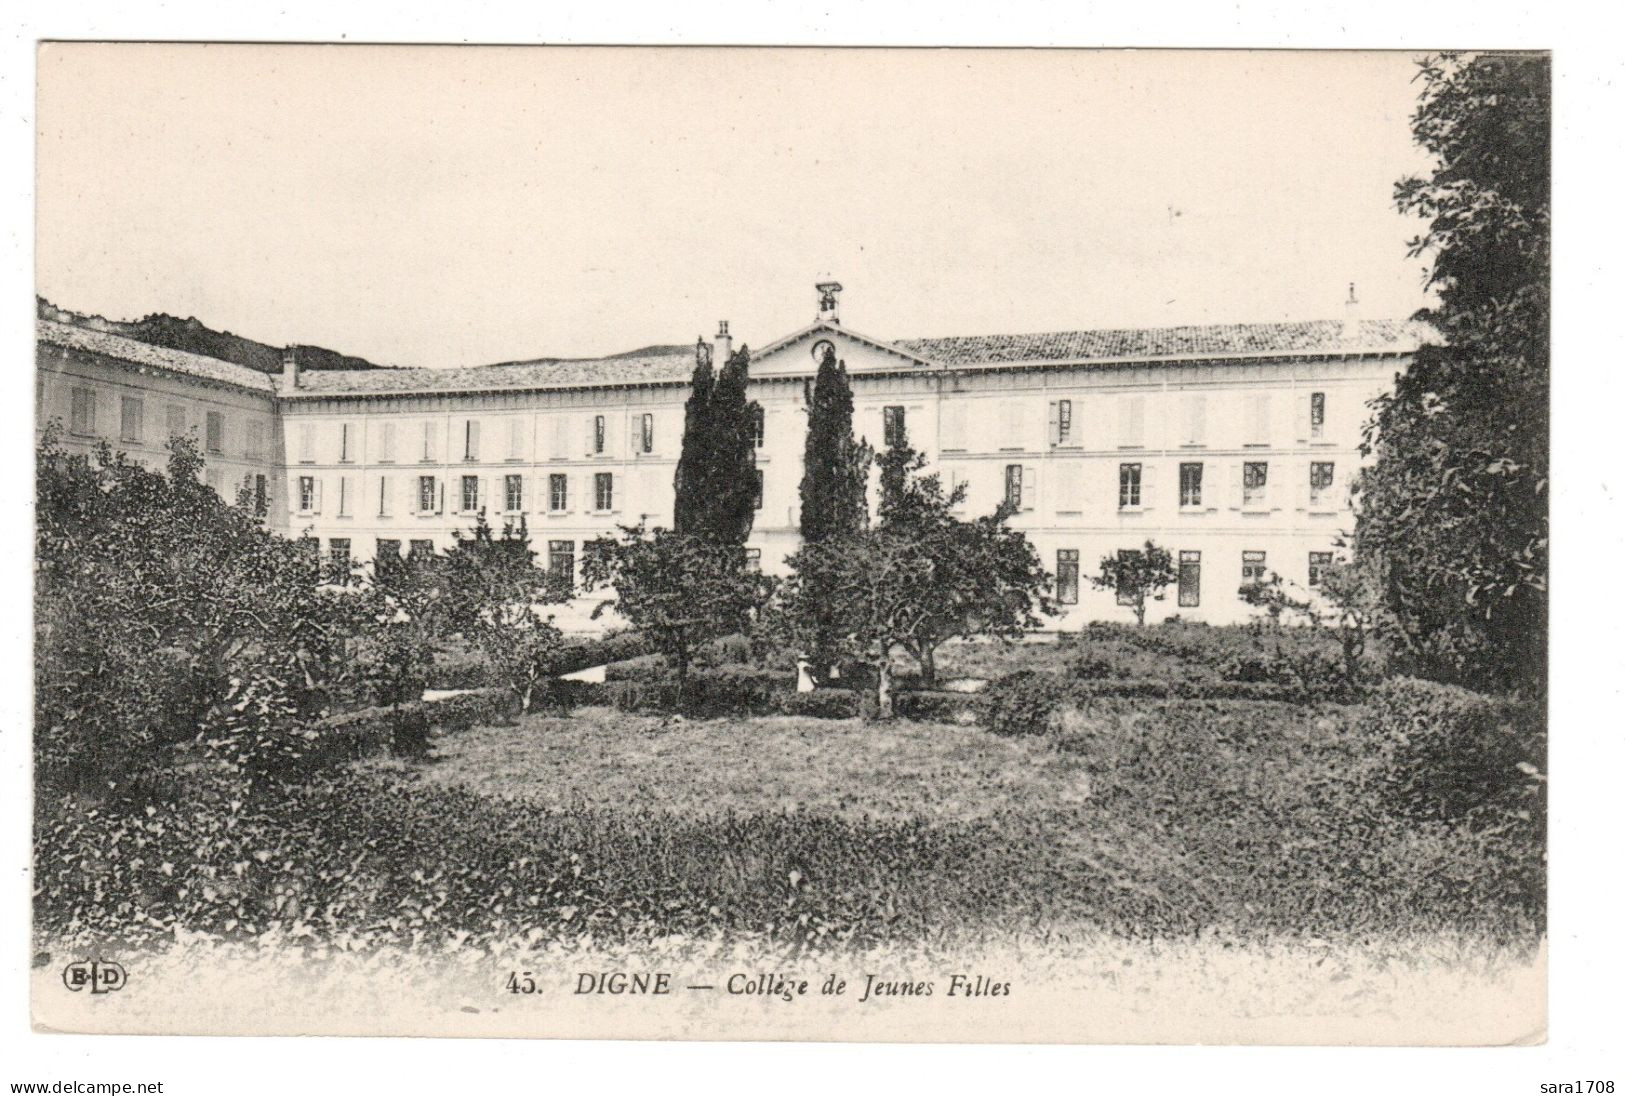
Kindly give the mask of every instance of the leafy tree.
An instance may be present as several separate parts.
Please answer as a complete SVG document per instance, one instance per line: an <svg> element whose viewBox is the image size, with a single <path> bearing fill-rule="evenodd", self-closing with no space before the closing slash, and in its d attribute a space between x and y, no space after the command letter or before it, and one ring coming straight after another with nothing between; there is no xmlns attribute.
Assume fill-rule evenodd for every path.
<svg viewBox="0 0 1625 1096"><path fill-rule="evenodd" d="M710 538L742 548L752 528L755 510L755 425L761 406L748 399L749 351L744 345L728 359L719 375L713 373L710 348L702 342L698 346L690 393L685 406L685 427L675 483L674 527L680 533Z"/></svg>
<svg viewBox="0 0 1625 1096"><path fill-rule="evenodd" d="M909 445L905 436L881 454L879 527L922 544L934 562L934 582L920 591L922 616L902 644L921 666L922 682L929 687L936 683L935 652L942 644L955 637L992 636L1012 641L1040 623L1039 613L1052 613L1055 607L1048 595L1053 583L1029 541L1007 525L1014 508L1002 503L993 513L965 522L953 513L964 501L965 484L946 492L938 474L921 475L927 460Z"/></svg>
<svg viewBox="0 0 1625 1096"><path fill-rule="evenodd" d="M1024 536L1005 527L1010 513L1002 507L992 515L966 522L951 513L962 497L962 491L944 492L939 477L918 475L925 462L905 441L886 452L882 472L883 493L880 520L874 528L833 535L804 546L789 560L792 570L781 599L781 612L791 623L791 632L804 643L832 640L836 653L865 665L873 682L875 707L882 719L893 715L892 653L898 646L915 655L928 679L934 677L934 651L950 637L977 635L1017 636L1038 622L1034 609L1047 610L1049 578Z"/></svg>
<svg viewBox="0 0 1625 1096"><path fill-rule="evenodd" d="M1244 602L1265 609L1274 623L1289 614L1334 634L1340 646L1344 679L1351 688L1361 685L1362 668L1372 636L1377 632L1383 614L1381 577L1376 571L1370 555L1358 555L1354 559L1340 558L1321 570L1319 586L1310 591L1297 591L1273 573L1266 579L1247 584L1239 591Z"/></svg>
<svg viewBox="0 0 1625 1096"><path fill-rule="evenodd" d="M1114 591L1121 602L1132 607L1138 625L1144 625L1148 600L1163 600L1166 588L1178 581L1170 552L1148 539L1141 549L1128 550L1101 558L1099 574L1089 580L1098 588Z"/></svg>
<svg viewBox="0 0 1625 1096"><path fill-rule="evenodd" d="M1550 59L1532 54L1443 54L1421 62L1421 95L1412 122L1415 138L1437 161L1429 178L1405 178L1395 187L1398 207L1427 219L1427 228L1411 245L1412 253L1433 259L1429 281L1439 305L1419 314L1442 338L1423 346L1392 392L1376 400L1364 447L1376 460L1361 478L1358 535L1363 549L1376 555L1384 596L1383 627L1393 649L1422 674L1465 684L1543 688L1547 605L1549 439Z"/></svg>
<svg viewBox="0 0 1625 1096"><path fill-rule="evenodd" d="M250 509L229 505L202 482L203 462L189 439L172 440L166 475L146 470L103 445L89 455L62 451L54 424L46 429L37 453L35 570L36 763L42 781L100 791L139 783L166 767L171 747L195 739L237 764L269 770L305 749L303 727L342 700L349 672L348 645L356 625L356 600L349 592L323 586L315 541L280 538L264 529Z"/></svg>
<svg viewBox="0 0 1625 1096"><path fill-rule="evenodd" d="M545 612L545 605L567 600L573 591L536 566L525 521L506 524L498 537L481 511L470 533L455 532L456 542L439 561L434 580L438 585L438 618L484 654L498 676L518 700L521 711L528 712L551 676L553 664L563 644L563 635Z"/></svg>
<svg viewBox="0 0 1625 1096"><path fill-rule="evenodd" d="M612 588L613 594L595 608L594 617L611 608L630 621L674 669L680 686L686 683L695 652L709 639L744 631L767 598L770 580L744 570L742 557L733 545L660 528L649 530L642 525L622 528L619 536L598 538L587 547L582 572L585 589Z"/></svg>

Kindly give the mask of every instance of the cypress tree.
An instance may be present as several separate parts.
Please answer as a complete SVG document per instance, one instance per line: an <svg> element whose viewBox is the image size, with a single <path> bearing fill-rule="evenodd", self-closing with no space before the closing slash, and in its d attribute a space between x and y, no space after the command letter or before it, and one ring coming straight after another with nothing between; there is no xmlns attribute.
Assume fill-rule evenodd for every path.
<svg viewBox="0 0 1625 1096"><path fill-rule="evenodd" d="M712 537L719 543L743 547L753 527L756 495L756 465L755 426L759 405L748 399L749 364L750 356L748 346L742 346L725 364L713 388L709 409L710 459L707 466L711 477L706 501L709 512L708 526Z"/></svg>
<svg viewBox="0 0 1625 1096"><path fill-rule="evenodd" d="M860 530L867 526L868 512L866 490L871 453L867 446L860 446L853 437L853 400L844 362L838 362L832 347L823 356L809 398L809 418L804 455L804 474L800 488L801 506L801 533L804 543L815 543L831 537Z"/></svg>
<svg viewBox="0 0 1625 1096"><path fill-rule="evenodd" d="M686 402L683 438L674 484L674 530L681 534L701 534L707 526L706 501L709 492L710 448L710 406L715 380L711 365L711 349L701 338L696 345L696 362L691 379L691 390Z"/></svg>

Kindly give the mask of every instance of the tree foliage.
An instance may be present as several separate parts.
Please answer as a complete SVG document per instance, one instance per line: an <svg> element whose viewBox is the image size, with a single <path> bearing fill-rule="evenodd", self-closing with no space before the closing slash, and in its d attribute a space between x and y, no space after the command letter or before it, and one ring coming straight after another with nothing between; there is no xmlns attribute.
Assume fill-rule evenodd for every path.
<svg viewBox="0 0 1625 1096"><path fill-rule="evenodd" d="M1114 592L1121 602L1131 607L1139 625L1144 625L1148 600L1162 600L1168 587L1178 580L1171 553L1148 539L1140 549L1129 550L1101 558L1099 574L1089 579L1096 587Z"/></svg>
<svg viewBox="0 0 1625 1096"><path fill-rule="evenodd" d="M191 440L172 439L166 475L145 469L103 445L89 455L69 454L58 446L54 428L47 429L37 452L35 571L36 760L41 780L82 789L130 787L164 766L170 747L195 739L239 767L270 771L303 752L301 726L342 702L355 681L350 649L361 609L351 592L324 585L315 541L280 538L263 529L250 507L229 505L202 482L203 462Z"/></svg>
<svg viewBox="0 0 1625 1096"><path fill-rule="evenodd" d="M934 669L934 651L950 637L978 635L1016 636L1039 622L1034 612L1048 609L1049 578L1024 536L1007 528L1008 510L967 522L953 514L964 492L945 492L937 475L919 475L926 462L904 442L886 451L882 472L883 493L880 520L875 527L835 534L805 545L788 560L792 571L784 587L780 610L803 645L832 641L837 654L866 666L873 682L876 709L883 719L893 715L891 655L898 646L914 654L928 674Z"/></svg>
<svg viewBox="0 0 1625 1096"><path fill-rule="evenodd" d="M833 347L826 349L807 397L809 420L804 446L804 468L800 491L800 532L804 543L814 543L833 535L851 534L867 526L869 518L867 487L873 451L854 439L852 394L844 363L837 360Z"/></svg>
<svg viewBox="0 0 1625 1096"><path fill-rule="evenodd" d="M1500 688L1543 687L1547 604L1549 435L1550 59L1534 54L1445 55L1427 58L1420 67L1422 90L1412 122L1416 139L1436 160L1430 177L1404 179L1395 187L1398 207L1428 220L1411 253L1432 259L1430 282L1440 303L1420 314L1441 339L1423 346L1391 392L1375 401L1364 445L1375 461L1360 480L1359 540L1382 576L1385 630L1395 653L1419 672L1443 680Z"/></svg>
<svg viewBox="0 0 1625 1096"><path fill-rule="evenodd" d="M627 619L674 668L680 685L686 682L695 652L710 638L746 631L771 590L770 580L744 569L742 557L733 545L661 528L647 529L641 525L621 528L619 536L600 537L588 545L581 573L586 590L605 588L612 592L594 611L595 616L611 608Z"/></svg>
<svg viewBox="0 0 1625 1096"><path fill-rule="evenodd" d="M701 342L697 348L690 393L686 402L683 441L675 482L674 528L679 532L742 547L748 538L754 521L756 490L755 433L760 406L748 398L750 350L744 346L731 355L718 375L712 368L710 348Z"/></svg>
<svg viewBox="0 0 1625 1096"><path fill-rule="evenodd" d="M553 663L563 645L563 637L545 606L567 600L574 590L537 567L525 520L506 524L498 536L481 511L471 532L454 532L455 544L438 560L429 580L438 587L436 616L442 627L459 634L485 655L500 679L514 695L523 711L529 711L550 679Z"/></svg>

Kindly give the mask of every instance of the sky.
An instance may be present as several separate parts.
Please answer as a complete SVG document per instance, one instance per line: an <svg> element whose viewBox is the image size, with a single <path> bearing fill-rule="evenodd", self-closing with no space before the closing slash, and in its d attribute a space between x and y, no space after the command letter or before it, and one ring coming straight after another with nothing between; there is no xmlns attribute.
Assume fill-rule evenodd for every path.
<svg viewBox="0 0 1625 1096"><path fill-rule="evenodd" d="M542 356L590 356L711 336L726 318L737 341L762 346L813 321L817 279L839 279L845 326L881 339L1340 317L1352 281L1366 317L1404 317L1425 304L1425 263L1406 254L1421 225L1393 208L1394 181L1429 166L1410 138L1415 62L1405 53L681 49L62 44L41 45L38 88L37 292L62 307L123 320L165 311L272 344L312 343L394 366L462 366Z"/></svg>

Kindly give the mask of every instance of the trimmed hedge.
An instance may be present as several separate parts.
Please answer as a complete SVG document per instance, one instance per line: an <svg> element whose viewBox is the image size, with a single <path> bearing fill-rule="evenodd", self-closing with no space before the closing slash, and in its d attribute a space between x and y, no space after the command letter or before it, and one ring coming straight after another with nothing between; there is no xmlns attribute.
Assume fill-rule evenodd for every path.
<svg viewBox="0 0 1625 1096"><path fill-rule="evenodd" d="M390 708L378 707L360 709L331 716L314 724L314 747L307 753L307 766L315 768L383 753L420 753L426 748L431 727L458 731L505 714L512 706L512 695L504 689L483 689L427 701L419 701Z"/></svg>

